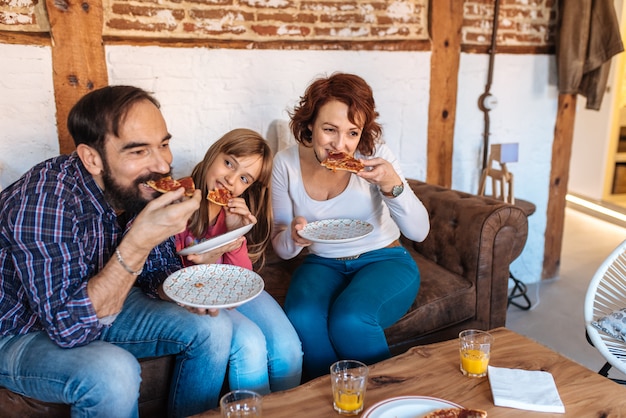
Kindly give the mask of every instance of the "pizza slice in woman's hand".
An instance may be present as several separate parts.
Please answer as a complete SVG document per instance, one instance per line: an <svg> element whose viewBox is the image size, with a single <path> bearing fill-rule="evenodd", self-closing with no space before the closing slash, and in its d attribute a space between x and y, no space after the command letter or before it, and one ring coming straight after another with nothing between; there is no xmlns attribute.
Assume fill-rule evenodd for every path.
<svg viewBox="0 0 626 418"><path fill-rule="evenodd" d="M232 194L226 189L215 189L209 191L207 195L207 200L221 206L226 206L231 198L232 200Z"/></svg>
<svg viewBox="0 0 626 418"><path fill-rule="evenodd" d="M171 191L176 190L182 187L185 191L184 195L192 198L195 188L194 180L190 177L186 177L176 180L170 176L166 176L158 180L150 180L145 183L154 189L159 192L164 193Z"/></svg>
<svg viewBox="0 0 626 418"><path fill-rule="evenodd" d="M325 167L334 171L341 170L348 171L353 173L357 173L364 170L364 165L357 159L351 156L346 153L339 151L329 151L327 156L320 164Z"/></svg>

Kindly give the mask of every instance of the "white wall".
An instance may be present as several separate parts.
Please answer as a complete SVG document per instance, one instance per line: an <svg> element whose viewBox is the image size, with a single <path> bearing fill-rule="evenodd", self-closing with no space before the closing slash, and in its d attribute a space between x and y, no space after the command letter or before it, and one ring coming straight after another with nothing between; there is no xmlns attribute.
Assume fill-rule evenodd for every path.
<svg viewBox="0 0 626 418"><path fill-rule="evenodd" d="M313 78L336 71L354 72L364 77L373 88L386 140L401 160L405 176L425 180L430 68L430 52L226 50L216 49L107 46L106 53L110 84L133 84L154 92L159 100L170 131L173 135L174 175L184 175L202 157L207 147L227 131L236 127L248 127L268 136L273 135L273 120L287 120L286 110L293 106ZM528 283L541 280L548 184L557 99L553 56L543 55L497 55L491 92L498 98L498 106L490 112L492 143L518 142L520 146L519 162L510 164L509 168L514 174L516 196L534 202L538 211L529 218L530 226L529 238L523 254L511 267L515 275ZM35 163L58 153L55 122L50 53L48 48L0 44L0 57L10 57L11 65L0 65L0 106L0 160L6 169L0 175L0 185L5 187ZM476 193L482 162L483 115L476 105L486 83L488 60L487 55L463 54L461 58L454 153L453 188Z"/></svg>

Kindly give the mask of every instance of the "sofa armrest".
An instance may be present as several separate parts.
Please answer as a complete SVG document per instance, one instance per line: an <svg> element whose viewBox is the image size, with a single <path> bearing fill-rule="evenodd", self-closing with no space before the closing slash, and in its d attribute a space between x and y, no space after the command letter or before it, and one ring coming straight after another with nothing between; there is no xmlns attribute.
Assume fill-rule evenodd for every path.
<svg viewBox="0 0 626 418"><path fill-rule="evenodd" d="M409 185L424 204L429 212L431 227L429 236L421 243L411 242L412 247L423 256L446 269L470 280L476 288L476 320L487 329L505 325L508 294L509 265L521 254L527 238L528 230L528 220L526 214L520 207L487 197L474 195L414 180L408 180Z"/></svg>

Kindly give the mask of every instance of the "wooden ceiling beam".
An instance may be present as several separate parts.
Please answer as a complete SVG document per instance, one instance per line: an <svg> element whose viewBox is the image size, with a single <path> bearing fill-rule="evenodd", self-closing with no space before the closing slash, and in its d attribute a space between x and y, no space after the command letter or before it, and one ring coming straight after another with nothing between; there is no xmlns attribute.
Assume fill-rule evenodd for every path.
<svg viewBox="0 0 626 418"><path fill-rule="evenodd" d="M427 163L426 182L450 188L452 184L452 173L453 147L456 111L457 93L461 46L461 32L463 20L463 6L464 0L437 0L430 3L431 12L430 25L432 48L430 76L430 89L428 123L427 156Z"/></svg>
<svg viewBox="0 0 626 418"><path fill-rule="evenodd" d="M95 89L108 85L108 75L102 38L103 16L103 6L101 0L46 0L51 33L53 82L55 93L57 128L59 140L60 152L66 154L75 150L74 142L67 129L67 117L72 106L85 94Z"/></svg>

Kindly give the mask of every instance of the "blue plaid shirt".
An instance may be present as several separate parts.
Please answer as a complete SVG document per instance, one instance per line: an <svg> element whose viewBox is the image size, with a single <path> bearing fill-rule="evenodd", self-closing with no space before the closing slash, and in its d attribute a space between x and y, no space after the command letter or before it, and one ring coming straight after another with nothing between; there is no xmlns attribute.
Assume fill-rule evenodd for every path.
<svg viewBox="0 0 626 418"><path fill-rule="evenodd" d="M114 211L106 202L102 192L90 174L86 171L77 155L73 153L48 160L34 167L0 194L0 335L5 336L44 330L55 343L62 347L80 346L98 338L104 326L98 319L87 293L87 281L102 269L114 252L125 231L121 229ZM176 256L174 241L171 237L155 248L150 254L137 283L148 294L155 297L158 285L172 272L182 268L180 257Z"/></svg>

